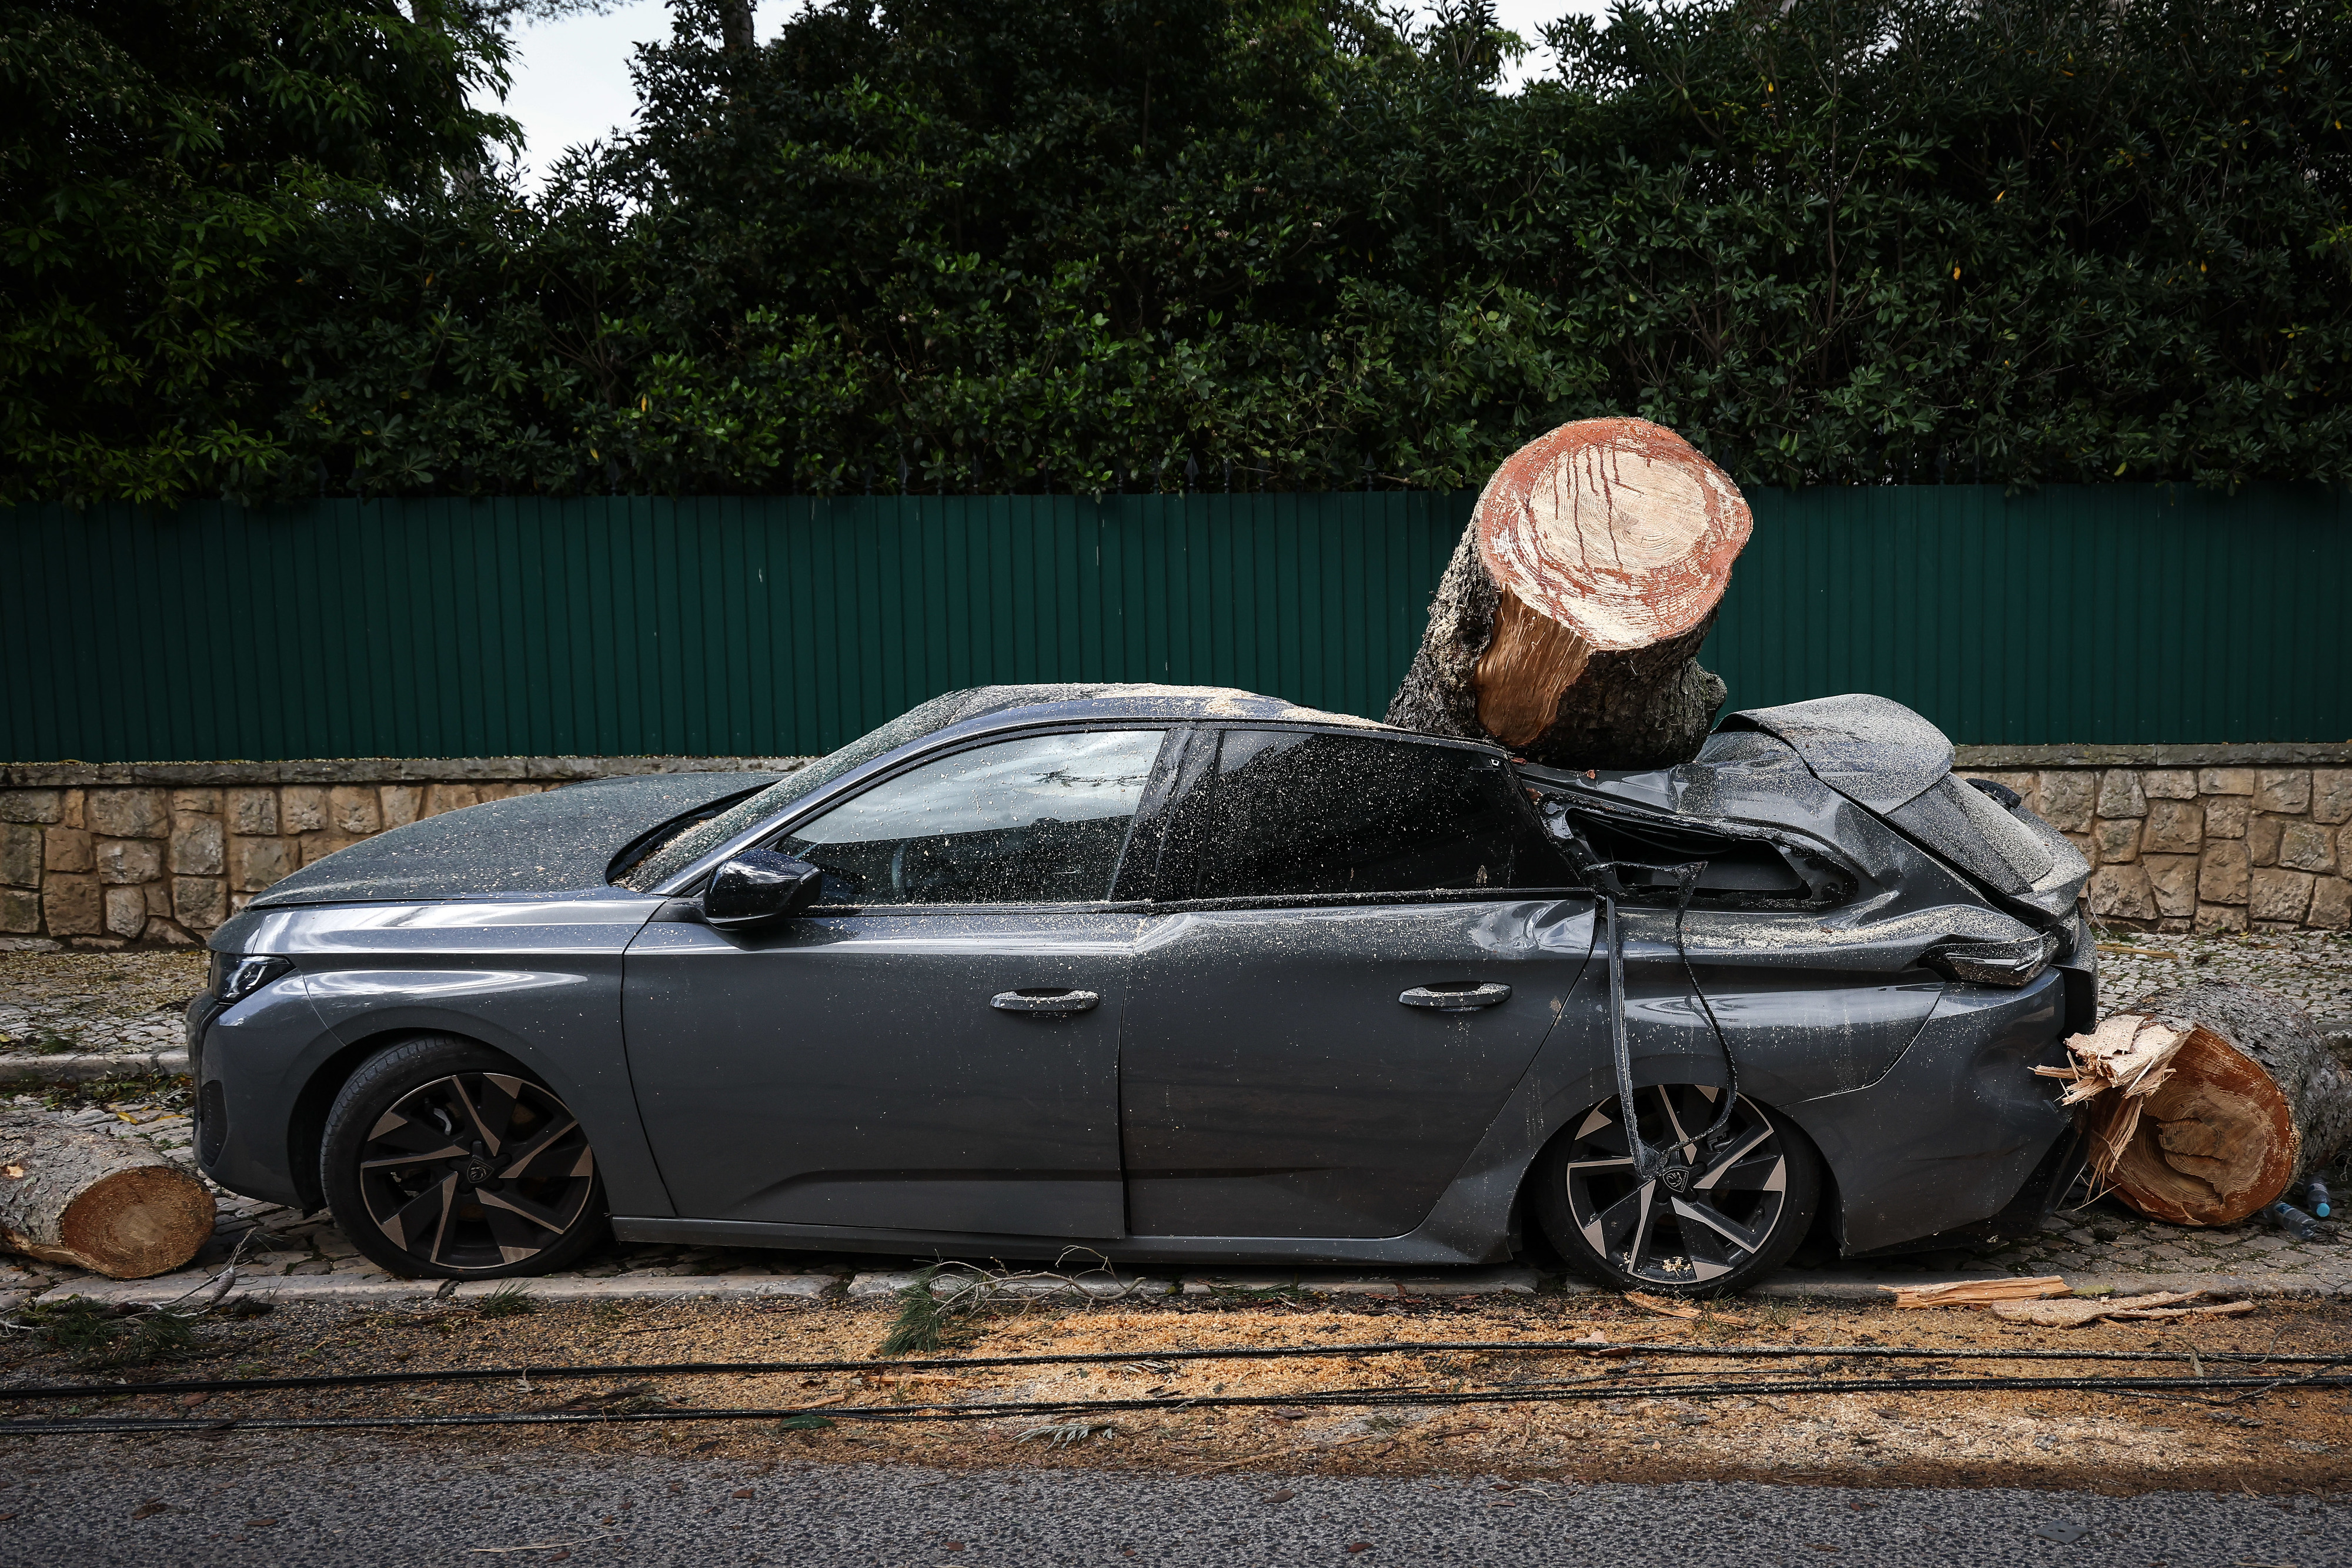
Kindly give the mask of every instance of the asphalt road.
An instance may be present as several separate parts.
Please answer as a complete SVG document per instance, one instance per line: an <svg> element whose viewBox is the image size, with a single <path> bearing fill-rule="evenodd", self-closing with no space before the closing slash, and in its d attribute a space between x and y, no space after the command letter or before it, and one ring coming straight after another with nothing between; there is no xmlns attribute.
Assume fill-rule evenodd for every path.
<svg viewBox="0 0 2352 1568"><path fill-rule="evenodd" d="M597 1457L559 1449L447 1449L258 1435L197 1442L14 1443L0 1450L0 1564L217 1568L411 1564L832 1564L921 1568L1066 1564L1215 1564L1219 1568L1321 1563L1741 1568L1780 1563L2185 1568L2352 1564L2352 1501L2174 1492L2126 1498L2015 1490L1857 1490L1739 1484L1525 1486L1506 1491L1486 1481L1131 1477L1083 1469L958 1472L843 1464L760 1471L740 1460Z"/></svg>

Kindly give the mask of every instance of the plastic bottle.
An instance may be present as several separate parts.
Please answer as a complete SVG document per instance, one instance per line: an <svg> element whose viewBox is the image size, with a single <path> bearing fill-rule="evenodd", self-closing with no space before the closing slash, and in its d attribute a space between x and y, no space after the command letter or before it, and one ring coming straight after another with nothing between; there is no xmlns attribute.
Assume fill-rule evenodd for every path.
<svg viewBox="0 0 2352 1568"><path fill-rule="evenodd" d="M2318 1239L2319 1233L2316 1222L2311 1215L2282 1199L2271 1204L2266 1212L2273 1222L2302 1241L2310 1242Z"/></svg>
<svg viewBox="0 0 2352 1568"><path fill-rule="evenodd" d="M2306 1183L2305 1193L2306 1204L2311 1213L2321 1218L2328 1218L2331 1212L2331 1200L2329 1191L2324 1181L2316 1178Z"/></svg>

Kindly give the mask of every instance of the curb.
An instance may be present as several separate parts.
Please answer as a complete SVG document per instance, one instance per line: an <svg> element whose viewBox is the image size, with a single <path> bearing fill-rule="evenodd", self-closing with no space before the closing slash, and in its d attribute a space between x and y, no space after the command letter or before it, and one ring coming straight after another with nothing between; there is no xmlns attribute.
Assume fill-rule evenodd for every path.
<svg viewBox="0 0 2352 1568"><path fill-rule="evenodd" d="M632 1275L465 1281L444 1293L445 1281L399 1280L370 1270L348 1275L239 1276L236 1291L283 1303L447 1300L471 1302L507 1286L519 1285L535 1300L549 1302L641 1300L740 1301L769 1299L876 1301L892 1296L918 1277L911 1271L869 1271L847 1277L837 1274ZM1300 1282L1287 1274L1273 1284L1217 1279L1187 1281L1181 1292L1278 1291L1320 1295L1442 1296L1535 1293L1535 1277L1495 1279L1502 1270L1475 1270L1456 1279L1353 1279ZM156 1304L177 1299L215 1278L214 1270L191 1270L145 1281L69 1282L14 1294L17 1303L80 1297L100 1302ZM1181 1293L1174 1276L1122 1277L1117 1287L1086 1281L1064 1286L1038 1281L1019 1282L1007 1294L1023 1300L1150 1300ZM1583 1294L1592 1288L1571 1283L1567 1291ZM10 1310L8 1295L0 1295L0 1310Z"/></svg>
<svg viewBox="0 0 2352 1568"><path fill-rule="evenodd" d="M290 1304L449 1300L467 1303L515 1284L536 1301L550 1303L613 1301L738 1301L832 1299L874 1301L891 1296L916 1276L897 1271L857 1274L655 1275L465 1281L448 1289L446 1281L394 1279L371 1270L359 1275L239 1276L238 1291ZM1147 1276L1121 1282L1135 1286L1126 1300L1147 1301L1229 1290L1239 1295L1260 1290L1339 1297L1377 1296L1398 1299L1536 1293L1532 1283L1466 1276L1457 1279L1355 1279L1271 1285ZM2069 1278L2074 1293L2132 1295L2166 1291L2202 1291L2219 1295L2270 1299L2352 1297L2352 1290L2304 1275L2114 1274ZM1743 1299L1889 1302L1891 1287L1913 1288L1942 1280L2007 1280L2011 1275L1974 1272L1943 1275L1842 1272L1801 1278L1780 1277L1747 1291ZM183 1297L215 1277L209 1270L189 1270L148 1281L77 1282L0 1294L0 1312L28 1302L82 1297L100 1302L157 1304ZM1024 1299L1105 1300L1105 1287L1051 1286L1039 1282L1016 1292ZM1545 1294L1601 1294L1595 1287L1571 1281Z"/></svg>
<svg viewBox="0 0 2352 1568"><path fill-rule="evenodd" d="M90 1082L129 1074L142 1075L163 1073L185 1078L190 1070L189 1056L184 1051L131 1054L76 1053L49 1056L0 1056L0 1084L33 1084L60 1082Z"/></svg>

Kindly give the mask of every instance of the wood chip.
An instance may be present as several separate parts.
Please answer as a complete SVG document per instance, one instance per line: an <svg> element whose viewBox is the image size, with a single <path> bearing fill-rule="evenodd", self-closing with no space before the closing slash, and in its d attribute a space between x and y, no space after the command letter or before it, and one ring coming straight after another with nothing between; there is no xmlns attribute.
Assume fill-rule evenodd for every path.
<svg viewBox="0 0 2352 1568"><path fill-rule="evenodd" d="M2138 1296L2045 1301L2004 1301L1991 1304L1994 1314L2005 1320L2053 1327L2079 1327L2108 1315L2121 1315L2130 1311L2162 1308L2194 1300L2205 1292L2199 1291L2180 1292L2159 1292Z"/></svg>
<svg viewBox="0 0 2352 1568"><path fill-rule="evenodd" d="M2189 1307L2177 1307L2121 1311L2114 1312L2112 1316L2119 1320L2157 1320L2192 1316L2226 1316L2250 1313L2256 1310L2256 1303L2249 1300Z"/></svg>
<svg viewBox="0 0 2352 1568"><path fill-rule="evenodd" d="M1654 1313L1679 1319L1695 1319L1701 1315L1699 1308L1685 1302L1640 1292L1626 1292L1624 1300Z"/></svg>
<svg viewBox="0 0 2352 1568"><path fill-rule="evenodd" d="M1881 1285L1881 1289L1894 1293L1897 1308L1920 1308L1951 1306L1983 1306L1998 1301L2067 1296L2071 1290L2062 1276L2038 1277L1953 1281L1915 1286Z"/></svg>

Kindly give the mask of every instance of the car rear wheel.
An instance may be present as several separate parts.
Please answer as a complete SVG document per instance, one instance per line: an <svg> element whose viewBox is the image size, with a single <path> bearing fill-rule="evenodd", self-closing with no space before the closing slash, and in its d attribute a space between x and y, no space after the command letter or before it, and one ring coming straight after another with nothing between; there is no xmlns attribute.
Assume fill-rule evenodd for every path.
<svg viewBox="0 0 2352 1568"><path fill-rule="evenodd" d="M321 1151L322 1186L342 1232L362 1254L394 1272L413 1278L493 1278L549 1272L575 1259L608 1229L600 1181L585 1132L563 1102L499 1053L464 1039L436 1036L408 1040L370 1060L345 1084L329 1113Z"/></svg>
<svg viewBox="0 0 2352 1568"><path fill-rule="evenodd" d="M1821 1166L1808 1138L1787 1120L1743 1095L1711 1148L1697 1141L1717 1117L1722 1090L1708 1085L1664 1085L1640 1089L1634 1096L1640 1138L1666 1162L1645 1179L1637 1176L1618 1101L1613 1097L1580 1113L1538 1161L1534 1207L1545 1235L1574 1270L1609 1287L1675 1296L1709 1296L1738 1291L1784 1263L1808 1232L1818 1207Z"/></svg>

